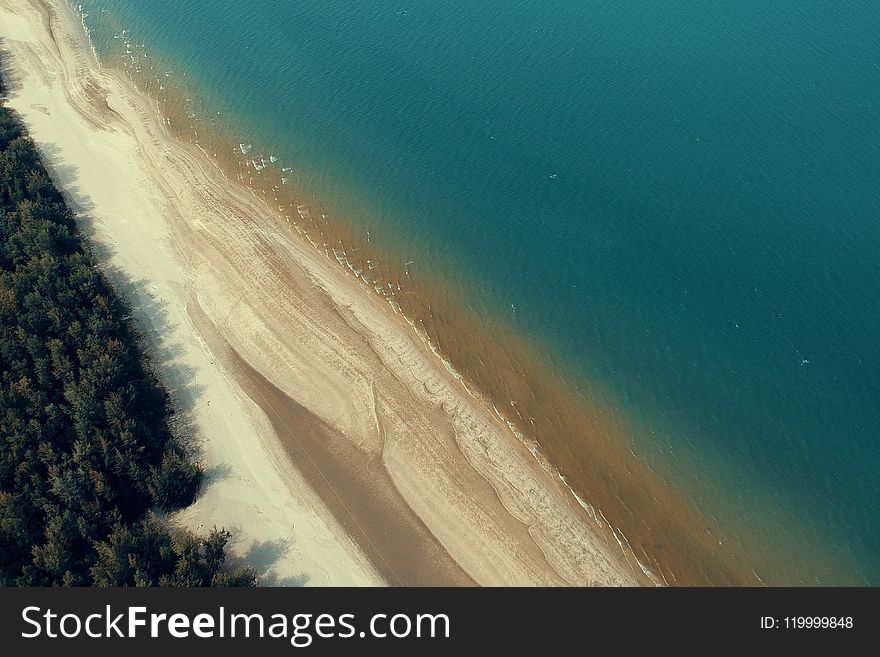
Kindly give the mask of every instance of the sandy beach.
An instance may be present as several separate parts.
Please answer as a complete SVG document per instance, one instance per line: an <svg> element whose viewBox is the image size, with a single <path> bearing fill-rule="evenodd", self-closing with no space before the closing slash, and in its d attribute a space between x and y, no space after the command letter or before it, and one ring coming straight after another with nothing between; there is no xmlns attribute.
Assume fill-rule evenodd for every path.
<svg viewBox="0 0 880 657"><path fill-rule="evenodd" d="M252 563L268 585L634 585L650 582L559 481L546 472L511 430L467 391L401 317L356 282L340 265L312 247L249 190L228 180L202 151L171 136L153 102L119 73L98 65L74 11L62 1L0 0L0 47L10 88L8 104L19 112L118 289L129 299L164 379L198 443L208 476L200 499L173 520L196 531L220 525L232 531L231 553Z"/></svg>

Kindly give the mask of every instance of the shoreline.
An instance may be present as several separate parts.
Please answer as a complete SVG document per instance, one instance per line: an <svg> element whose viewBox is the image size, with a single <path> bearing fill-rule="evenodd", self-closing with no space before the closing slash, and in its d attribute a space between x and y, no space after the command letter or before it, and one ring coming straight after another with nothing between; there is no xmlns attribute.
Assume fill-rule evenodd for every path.
<svg viewBox="0 0 880 657"><path fill-rule="evenodd" d="M409 275L406 237L383 235L377 240L363 235L359 225L381 221L381 212L372 211L372 201L356 204L327 218L323 209L335 207L332 189L299 183L301 171L310 180L317 170L308 162L287 160L287 154L256 134L242 134L236 118L214 116L216 107L200 100L200 86L175 67L175 62L138 39L108 40L104 33L100 57L155 102L154 110L178 139L202 151L228 180L238 180L278 221L278 229L306 242L356 281L363 291L393 310L405 330L413 332L478 402L510 429L573 503L579 505L608 543L619 547L632 567L657 583L696 585L762 584L773 571L789 572L785 553L773 554L777 564L767 567L767 547L752 535L736 509L719 520L716 506L699 504L702 497L691 484L691 464L651 460L652 436L657 428L628 413L600 381L569 366L562 355L521 327L508 315L485 308L464 279L433 268L431 276ZM809 581L810 572L795 574L797 581ZM346 197L350 194L331 183L332 188ZM281 178L286 175L295 182L285 186Z"/></svg>
<svg viewBox="0 0 880 657"><path fill-rule="evenodd" d="M155 344L172 348L179 376L169 376L171 389L191 377L193 419L204 441L210 469L224 465L195 506L178 518L184 524L215 522L242 533L233 540L233 553L247 557L247 543L282 541L268 570L281 580L297 569L308 572L307 584L326 572L329 583L377 583L382 578L352 538L299 472L290 467L270 420L244 388L240 374L215 362L228 346L272 387L333 429L343 442L380 471L454 566L440 559L436 583L457 581L456 568L479 584L633 584L646 582L549 476L510 429L466 391L427 346L415 340L380 302L305 244L280 233L277 220L248 193L227 180L198 149L173 139L153 116L153 103L118 74L97 65L70 7L66 5L50 19L51 32L30 3L4 0L3 49L10 50L15 82L9 103L21 113L59 182L78 208L94 244L108 252L107 265L131 279L138 319ZM275 484L263 487L264 499L275 515L257 528L252 518L265 512L250 489L265 476ZM254 478L228 490L241 473L240 455ZM229 500L249 499L237 517L229 518ZM285 487L288 503L276 504L274 494ZM296 544L282 550L292 533ZM145 302L151 290L158 303ZM263 454L248 454L258 444ZM115 185L105 184L110 171ZM144 242L160 243L144 250Z"/></svg>
<svg viewBox="0 0 880 657"><path fill-rule="evenodd" d="M155 102L153 110L171 134L207 157L228 182L237 180L277 221L275 227L296 240L303 240L355 282L357 287L381 304L402 328L418 337L471 396L512 432L565 496L616 551L620 550L632 570L656 583L701 585L710 584L762 584L762 580L741 556L755 554L738 541L742 533L716 523L713 510L699 509L685 488L674 485L678 478L665 471L663 477L629 448L634 431L646 431L631 418L620 416L614 402L595 384L560 364L551 365L542 349L505 318L468 312L471 301L460 287L411 278L400 252L360 237L347 216L325 218L321 196L304 187L283 185L278 168L266 162L257 170L252 154L274 152L264 143L247 144L248 156L242 153L238 142L250 142L226 118L215 121L211 108L198 102L198 89L179 80L172 62L151 52L149 60L143 45L123 40L116 46L120 60L109 66ZM719 537L729 547L723 554L717 551ZM294 169L309 165L293 161Z"/></svg>

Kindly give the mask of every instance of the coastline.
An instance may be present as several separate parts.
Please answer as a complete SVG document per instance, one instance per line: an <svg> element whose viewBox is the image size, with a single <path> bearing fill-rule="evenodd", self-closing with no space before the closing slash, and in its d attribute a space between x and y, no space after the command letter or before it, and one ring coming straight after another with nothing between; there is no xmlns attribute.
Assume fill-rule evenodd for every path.
<svg viewBox="0 0 880 657"><path fill-rule="evenodd" d="M115 23L116 33L109 41L91 33L83 12L79 13L90 44L109 68L120 73L151 100L170 134L205 154L227 179L241 181L252 197L269 209L281 234L303 240L350 276L361 290L393 309L404 330L413 333L484 408L511 430L572 503L578 504L608 543L623 552L631 568L657 583L684 585L759 585L773 572L791 572L786 553L774 554L775 563L766 562L766 546L760 546L735 510L722 519L717 516L718 505L705 505L695 483L712 481L692 463L664 463L651 448L658 426L628 413L600 379L586 375L517 322L510 313L487 308L465 277L432 267L432 274L410 273L407 253L414 247L399 230L371 240L369 229L364 240L363 222L381 225L383 212L359 199L344 210L336 208L337 194L348 199L351 190L300 183L301 176L310 181L317 172L306 159L292 160L256 130L241 131L245 118L214 111L223 104L200 102L203 87L178 69L174 59L125 34L124 22ZM797 581L809 581L812 572L794 574ZM659 429L677 435L679 426ZM267 160L258 154L279 153ZM355 195L371 196L361 188Z"/></svg>
<svg viewBox="0 0 880 657"><path fill-rule="evenodd" d="M205 446L205 460L214 477L195 506L177 518L183 525L225 525L234 531L232 551L242 557L262 555L266 573L280 583L351 584L400 583L557 584L636 584L647 580L535 459L509 427L478 402L398 316L298 237L280 232L278 219L245 189L229 182L199 149L173 138L156 117L152 102L118 73L98 66L71 9L64 3L36 3L57 8L50 19L24 0L3 0L3 48L11 53L13 86L9 103L23 116L61 187L65 189L115 280L126 280L140 323L157 350L170 354L169 386L188 399L193 421ZM408 545L391 569L384 568L382 555L392 549L352 530L351 490L336 492L359 478L371 490L399 494L400 516L410 513L423 543L437 556L426 580L418 546ZM333 432L339 473L327 478L325 463L312 463L327 484L321 488L290 463L296 452L279 439L276 416L265 409L267 398L278 400L292 417L309 417ZM234 365L234 353L250 370Z"/></svg>

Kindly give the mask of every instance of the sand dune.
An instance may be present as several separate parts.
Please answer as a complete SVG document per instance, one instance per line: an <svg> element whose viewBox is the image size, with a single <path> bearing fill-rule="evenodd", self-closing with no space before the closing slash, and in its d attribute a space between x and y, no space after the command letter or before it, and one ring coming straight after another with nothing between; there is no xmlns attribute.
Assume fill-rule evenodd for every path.
<svg viewBox="0 0 880 657"><path fill-rule="evenodd" d="M118 73L98 66L73 11L61 1L0 0L0 42L12 87L9 104L19 111L117 284L131 300L178 405L190 415L210 475L201 499L174 520L195 529L221 524L234 532L231 551L252 561L270 583L319 585L422 584L538 585L635 584L643 580L562 486L544 471L507 426L469 394L403 320L363 288L336 263L309 245L245 188L231 184L199 149L170 136L151 102Z"/></svg>

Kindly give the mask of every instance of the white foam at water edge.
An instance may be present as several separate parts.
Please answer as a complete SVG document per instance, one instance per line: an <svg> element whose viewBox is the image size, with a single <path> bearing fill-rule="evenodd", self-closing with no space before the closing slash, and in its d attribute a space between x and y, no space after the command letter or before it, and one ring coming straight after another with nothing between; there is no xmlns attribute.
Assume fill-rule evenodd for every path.
<svg viewBox="0 0 880 657"><path fill-rule="evenodd" d="M560 475L561 480L566 484L574 497L580 506L586 511L588 515L592 518L598 523L598 518L597 518L595 510L592 505L587 502L576 492L569 486L564 475Z"/></svg>
<svg viewBox="0 0 880 657"><path fill-rule="evenodd" d="M619 529L615 529L615 537L619 536L619 541L621 540L626 543L626 548L637 564L644 575L653 583L657 586L661 585L660 581L654 574L637 556L626 536Z"/></svg>
<svg viewBox="0 0 880 657"><path fill-rule="evenodd" d="M457 380L461 380L462 376L453 365L449 359L444 356L440 355L441 361L444 367L451 376Z"/></svg>
<svg viewBox="0 0 880 657"><path fill-rule="evenodd" d="M599 528L610 530L629 563L629 555L635 560L639 568L651 582L658 586L663 585L655 574L644 564L640 561L622 531L616 528L611 524L600 510L587 502L574 490L565 477L542 453L538 442L525 436L514 423L503 416L493 402L491 405L496 415L506 423L511 431L519 440L544 471L559 480ZM480 394L476 394L465 384L465 389L478 401L484 397ZM669 584L660 573L664 583ZM620 537L626 542L625 547Z"/></svg>
<svg viewBox="0 0 880 657"><path fill-rule="evenodd" d="M615 538L628 563L630 555L645 576L656 585L661 584L653 572L637 558L623 533L615 529L600 512L580 497L566 481L564 477L543 455L537 442L526 437L513 422L506 418L490 400L480 392L471 389L466 380L447 357L443 355L425 330L403 312L400 305L391 297L388 302L396 312L400 312L416 335L440 361L449 374L461 383L466 392L483 406L491 406L496 416L502 421L524 446L543 470L560 480L590 517L602 528L602 524L596 515L600 516ZM334 245L329 250L324 243L324 252L329 257L331 252L339 264L346 265L355 275L369 285L371 281L362 274L362 269L355 267L347 257L344 248L341 256ZM318 250L319 245L307 236L308 241ZM375 286L377 293L383 293L379 285Z"/></svg>
<svg viewBox="0 0 880 657"><path fill-rule="evenodd" d="M78 4L75 10L80 14L81 22L88 45L96 61L100 60L89 29L86 23L86 18L88 15L83 10L82 4ZM72 5L70 9L73 9Z"/></svg>
<svg viewBox="0 0 880 657"><path fill-rule="evenodd" d="M534 452L530 447L529 450L548 472L556 476L567 489L578 503L603 532L606 527L613 535L631 568L630 557L635 561L640 571L656 586L669 585L662 573L659 578L653 571L638 558L625 535L621 530L613 526L599 509L590 504L579 495L568 482L565 476L561 473L547 461L539 457L540 451L536 448ZM525 444L525 437L515 430L515 432Z"/></svg>

